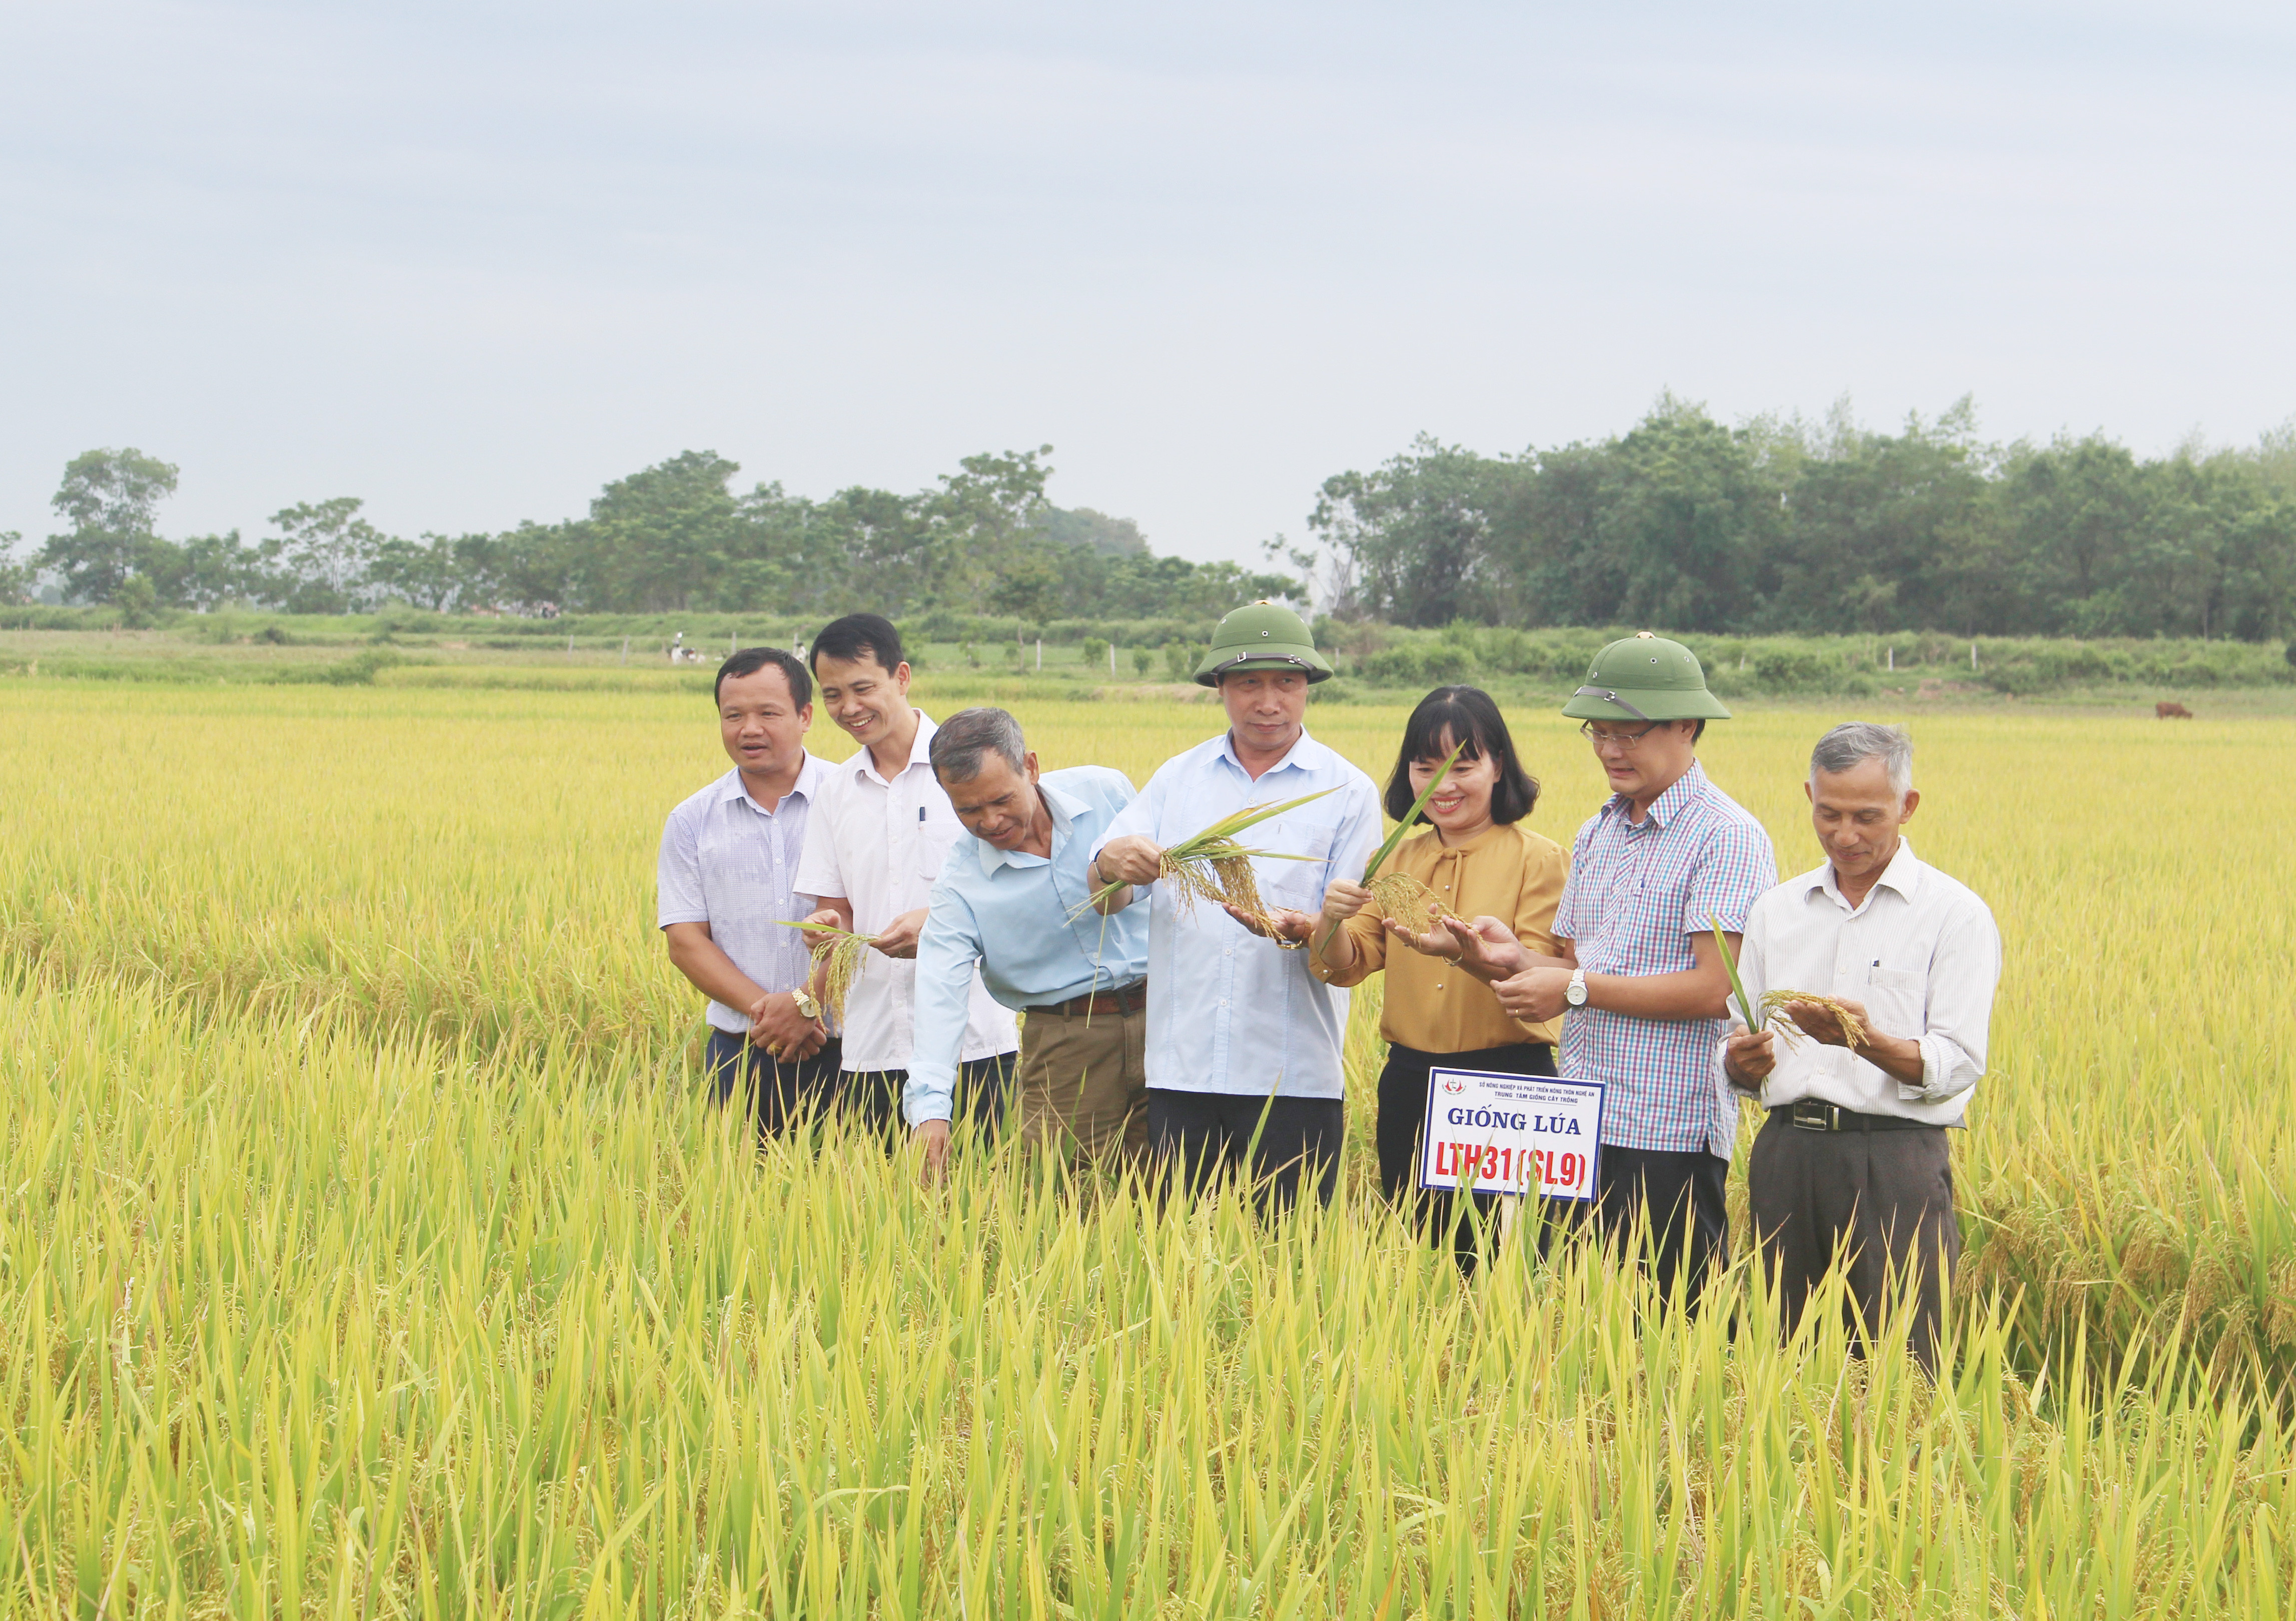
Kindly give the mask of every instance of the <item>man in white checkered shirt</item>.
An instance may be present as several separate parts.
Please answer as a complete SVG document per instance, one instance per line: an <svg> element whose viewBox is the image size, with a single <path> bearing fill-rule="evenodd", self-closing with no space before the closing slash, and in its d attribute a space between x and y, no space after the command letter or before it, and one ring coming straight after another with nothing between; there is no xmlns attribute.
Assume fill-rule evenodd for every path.
<svg viewBox="0 0 2296 1621"><path fill-rule="evenodd" d="M1549 1221L1569 1226L1592 1218L1612 1243L1629 1238L1646 1216L1656 1281L1668 1293L1678 1279L1693 1310L1709 1272L1727 1261L1726 1181L1738 1109L1716 1081L1712 1055L1725 1027L1728 975L1713 933L1717 921L1734 953L1750 907L1777 881L1772 843L1759 822L1706 778L1693 753L1707 721L1729 713L1707 690L1696 656L1680 644L1644 632L1604 647L1563 712L1580 720L1614 794L1578 833L1554 926L1561 956L1531 954L1494 917L1452 925L1469 971L1492 982L1508 1014L1529 1024L1566 1014L1562 1072L1606 1085L1595 1200L1592 1204L1552 1202Z"/></svg>

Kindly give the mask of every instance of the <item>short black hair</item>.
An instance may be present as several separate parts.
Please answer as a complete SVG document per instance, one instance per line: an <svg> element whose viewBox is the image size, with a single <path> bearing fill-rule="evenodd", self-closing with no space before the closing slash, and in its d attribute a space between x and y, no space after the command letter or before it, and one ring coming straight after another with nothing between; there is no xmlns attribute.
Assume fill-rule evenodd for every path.
<svg viewBox="0 0 2296 1621"><path fill-rule="evenodd" d="M857 662L865 654L871 655L890 673L906 661L898 631L890 621L873 613L856 613L840 617L821 629L814 638L808 656L817 669L817 659L824 654L841 662Z"/></svg>
<svg viewBox="0 0 2296 1621"><path fill-rule="evenodd" d="M739 650L728 657L718 669L713 687L713 702L722 701L722 686L726 679L756 674L769 666L779 668L785 678L794 706L801 710L812 701L813 683L806 666L791 653L776 647L751 647Z"/></svg>
<svg viewBox="0 0 2296 1621"><path fill-rule="evenodd" d="M1491 757L1497 766L1490 813L1495 823L1512 824L1530 813L1538 797L1539 785L1521 765L1502 713L1488 694L1474 687L1456 685L1436 688L1421 700L1407 720L1396 766L1385 791L1384 808L1390 818L1398 821L1408 816L1418 795L1411 782L1411 766L1419 760L1441 761L1452 745L1463 744L1461 760Z"/></svg>

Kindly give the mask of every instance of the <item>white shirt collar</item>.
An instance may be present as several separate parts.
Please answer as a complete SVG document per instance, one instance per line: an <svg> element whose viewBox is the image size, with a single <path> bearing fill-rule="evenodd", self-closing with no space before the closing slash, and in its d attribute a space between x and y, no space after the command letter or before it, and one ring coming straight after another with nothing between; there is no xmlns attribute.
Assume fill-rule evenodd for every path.
<svg viewBox="0 0 2296 1621"><path fill-rule="evenodd" d="M809 803L816 796L828 768L825 762L808 751L801 751L803 763L792 786L782 802L784 805L790 796L802 797ZM723 779L719 794L719 803L750 798L738 766ZM764 808L750 800L752 806L763 813Z"/></svg>
<svg viewBox="0 0 2296 1621"><path fill-rule="evenodd" d="M1869 903L1874 892L1886 887L1910 903L1916 896L1923 865L1915 855L1909 840L1900 836L1898 849L1866 897ZM1853 912L1862 908L1852 908L1839 888L1831 860L1796 880L1796 885L1805 897L1813 891L1821 890L1842 909Z"/></svg>
<svg viewBox="0 0 2296 1621"><path fill-rule="evenodd" d="M930 744L938 728L936 723L921 709L916 709L917 726L906 770L922 765L930 772ZM887 780L877 775L871 750L861 747L846 764L846 769L857 778L865 776L883 785Z"/></svg>
<svg viewBox="0 0 2296 1621"><path fill-rule="evenodd" d="M1310 771L1324 768L1333 757L1329 750L1315 740L1303 726L1300 736L1285 755L1261 775L1259 781L1277 771L1294 767ZM1219 755L1249 776L1234 749L1232 727L1218 738Z"/></svg>

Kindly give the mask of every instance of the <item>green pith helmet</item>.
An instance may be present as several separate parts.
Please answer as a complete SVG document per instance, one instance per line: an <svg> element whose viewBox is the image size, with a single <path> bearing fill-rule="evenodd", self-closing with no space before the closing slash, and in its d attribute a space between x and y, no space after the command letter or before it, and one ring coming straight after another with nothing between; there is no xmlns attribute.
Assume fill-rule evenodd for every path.
<svg viewBox="0 0 2296 1621"><path fill-rule="evenodd" d="M1585 680L1562 711L1566 717L1588 720L1657 722L1684 720L1730 718L1730 712L1707 690L1699 660L1681 643L1644 632L1605 645L1590 664Z"/></svg>
<svg viewBox="0 0 2296 1621"><path fill-rule="evenodd" d="M1310 684L1327 679L1334 673L1327 660L1313 646L1312 636L1304 620L1295 612L1263 599L1231 611L1219 623L1208 651L1194 672L1193 679L1201 686L1217 687L1226 672L1250 670L1298 670Z"/></svg>

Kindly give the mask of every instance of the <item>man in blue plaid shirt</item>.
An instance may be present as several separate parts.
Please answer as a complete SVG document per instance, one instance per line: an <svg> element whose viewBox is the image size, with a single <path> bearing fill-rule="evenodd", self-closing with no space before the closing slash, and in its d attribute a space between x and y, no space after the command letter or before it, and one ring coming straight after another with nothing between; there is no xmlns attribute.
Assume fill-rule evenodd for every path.
<svg viewBox="0 0 2296 1621"><path fill-rule="evenodd" d="M1563 713L1579 720L1614 792L1578 833L1554 926L1561 956L1529 953L1497 918L1451 925L1468 969L1491 983L1510 1016L1530 1024L1566 1013L1562 1073L1606 1084L1595 1218L1611 1242L1626 1239L1646 1217L1658 1285L1669 1293L1678 1277L1693 1309L1709 1271L1727 1261L1726 1187L1738 1109L1715 1082L1711 1054L1725 1028L1729 977L1712 930L1717 920L1734 953L1751 903L1777 882L1772 843L1759 823L1707 778L1693 753L1707 721L1729 713L1707 690L1696 656L1680 644L1644 632L1603 647ZM1552 1219L1569 1224L1588 1219L1588 1205L1556 1203Z"/></svg>

